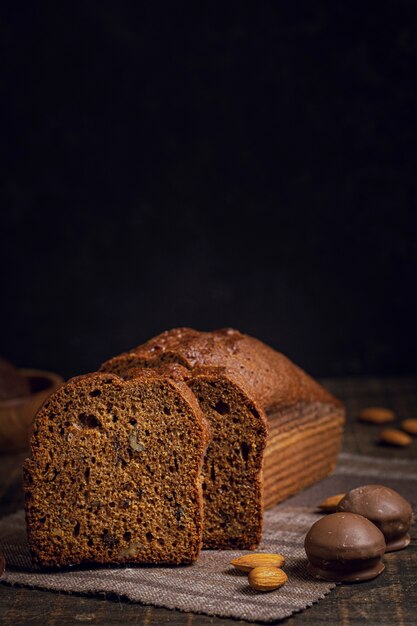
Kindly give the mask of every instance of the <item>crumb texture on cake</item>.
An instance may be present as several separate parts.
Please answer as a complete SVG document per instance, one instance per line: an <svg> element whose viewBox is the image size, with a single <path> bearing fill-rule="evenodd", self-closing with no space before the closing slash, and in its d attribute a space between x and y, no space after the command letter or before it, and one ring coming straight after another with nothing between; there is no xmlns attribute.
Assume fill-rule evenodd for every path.
<svg viewBox="0 0 417 626"><path fill-rule="evenodd" d="M209 422L212 437L208 447L202 472L202 483L204 502L204 517L203 544L205 548L218 549L238 548L243 549L255 549L261 540L263 517L262 494L262 476L263 458L267 434L267 424L262 411L250 396L242 380L223 368L200 367L187 382L198 399L203 412Z"/></svg>
<svg viewBox="0 0 417 626"><path fill-rule="evenodd" d="M124 380L113 374L96 373L72 379L49 398L35 418L31 445L33 457L24 463L25 503L29 543L35 561L42 565L59 566L92 562L101 563L188 563L197 559L202 543L203 517L202 505L201 468L209 436L207 424L194 395L185 383L168 377L156 371L140 370Z"/></svg>

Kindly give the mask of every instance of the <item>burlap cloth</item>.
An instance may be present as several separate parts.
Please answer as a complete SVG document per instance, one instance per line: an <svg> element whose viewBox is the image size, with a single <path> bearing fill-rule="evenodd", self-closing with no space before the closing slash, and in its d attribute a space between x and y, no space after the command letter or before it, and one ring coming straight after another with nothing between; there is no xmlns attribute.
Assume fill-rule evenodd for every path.
<svg viewBox="0 0 417 626"><path fill-rule="evenodd" d="M390 461L342 453L335 474L284 503L266 512L263 540L259 551L284 553L287 560L285 568L289 578L285 587L270 593L259 593L249 587L246 576L235 571L229 564L231 559L244 553L240 551L203 551L197 563L184 567L154 567L140 566L85 569L77 568L56 572L43 572L32 564L26 541L24 515L22 510L0 521L0 549L5 553L7 568L1 580L5 583L72 593L94 594L113 593L135 602L224 617L233 617L251 621L270 622L284 618L311 605L324 597L336 585L312 579L306 571L306 559L303 547L304 536L310 527L320 516L315 507L326 497L363 484L382 483L397 490L411 501L415 510L417 503L417 463L408 461Z"/></svg>

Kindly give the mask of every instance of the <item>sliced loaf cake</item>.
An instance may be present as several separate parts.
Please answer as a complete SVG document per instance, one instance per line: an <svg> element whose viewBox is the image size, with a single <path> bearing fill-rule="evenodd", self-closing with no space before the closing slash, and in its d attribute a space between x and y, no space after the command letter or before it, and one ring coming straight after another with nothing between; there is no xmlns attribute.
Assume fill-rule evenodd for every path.
<svg viewBox="0 0 417 626"><path fill-rule="evenodd" d="M32 456L24 464L24 478L28 537L34 559L41 565L60 566L89 562L104 563L121 563L126 562L179 564L193 562L201 549L203 520L201 482L201 467L208 440L208 428L195 397L186 384L155 371L141 370L125 381L112 374L96 373L72 379L51 396L36 416L31 444Z"/></svg>
<svg viewBox="0 0 417 626"><path fill-rule="evenodd" d="M264 451L264 433L260 431L253 439L248 437L245 431L239 432L242 457L259 461L259 453L263 458L263 470L262 489L243 494L238 483L233 487L237 496L235 503L242 502L249 509L262 511L263 504L268 508L330 474L335 467L344 424L344 408L340 402L286 357L256 339L232 329L224 329L212 332L200 332L192 329L181 328L167 331L138 347L111 359L101 366L101 371L116 373L124 377L131 367L158 368L167 363L178 363L189 371L188 383L195 393L205 414L213 425L221 414L225 436L234 440L231 446L238 446L233 434L234 420L249 425L248 412L240 410L242 406L255 406L260 422L267 423L269 431ZM231 515L221 517L217 498L210 502L207 486L216 494L216 479L219 487L223 485L225 472L214 442L208 450L204 474L211 477L205 489L205 515L210 521L204 532L204 547L235 547L235 530L231 520L237 519L240 510L237 503ZM242 395L239 403L222 399L221 411L214 409L212 396L214 387L202 382L198 373L203 366L224 368L222 376L231 384L238 379ZM260 537L261 516L255 516L258 532L250 535ZM229 469L229 476L233 476L233 471ZM256 471L260 472L261 461ZM220 382L216 388L223 388Z"/></svg>

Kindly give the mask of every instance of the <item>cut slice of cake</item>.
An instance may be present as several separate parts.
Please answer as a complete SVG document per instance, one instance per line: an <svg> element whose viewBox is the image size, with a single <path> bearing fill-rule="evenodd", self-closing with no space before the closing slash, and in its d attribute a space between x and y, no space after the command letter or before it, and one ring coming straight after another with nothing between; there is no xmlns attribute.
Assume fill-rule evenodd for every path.
<svg viewBox="0 0 417 626"><path fill-rule="evenodd" d="M255 549L261 540L263 519L262 494L262 474L263 456L267 435L266 416L251 397L244 380L235 373L221 367L206 367L196 368L191 372L179 364L170 363L161 365L158 369L160 375L166 375L176 380L186 381L189 387L193 391L208 422L211 434L202 469L202 482L204 509L203 544L205 548L218 549L236 548L241 549ZM126 379L140 375L141 369L131 369L125 375Z"/></svg>
<svg viewBox="0 0 417 626"><path fill-rule="evenodd" d="M45 566L60 566L90 562L115 564L124 562L180 564L194 561L198 556L202 542L203 512L202 508L201 467L208 440L208 428L194 395L185 383L160 374L157 370L142 370L126 381L112 374L96 373L72 379L48 399L36 416L31 443L32 455L24 464L25 503L29 544L35 561Z"/></svg>
<svg viewBox="0 0 417 626"><path fill-rule="evenodd" d="M204 414L209 421L212 438L208 447L202 472L202 482L204 502L204 517L203 544L205 548L216 549L255 549L261 540L263 521L262 490L262 476L263 458L267 437L267 424L264 413L251 396L244 382L237 374L220 367L202 367L192 371L187 383L198 399Z"/></svg>
<svg viewBox="0 0 417 626"><path fill-rule="evenodd" d="M246 402L252 402L268 424L269 430L265 449L263 453L263 503L265 507L270 507L330 474L335 468L342 437L345 412L342 403L283 355L255 338L245 335L234 329L224 329L212 332L202 332L186 328L179 328L167 331L138 347L111 359L101 366L101 371L117 373L123 377L131 367L157 368L167 363L178 363L190 372L188 383L195 392L208 419L213 422L213 414L206 386L199 392L192 385L193 374L203 366L225 367L229 376L237 377L243 384ZM204 533L204 547L216 545L215 537L222 537L222 546L234 547L230 519L225 523L213 511L212 524ZM252 494L246 498L246 507L262 508L261 496ZM227 415L231 434L234 414L230 411ZM209 517L211 509L206 497L205 504ZM261 450L263 444L261 435L257 440ZM206 462L204 472L208 471ZM208 456L212 454L209 447Z"/></svg>

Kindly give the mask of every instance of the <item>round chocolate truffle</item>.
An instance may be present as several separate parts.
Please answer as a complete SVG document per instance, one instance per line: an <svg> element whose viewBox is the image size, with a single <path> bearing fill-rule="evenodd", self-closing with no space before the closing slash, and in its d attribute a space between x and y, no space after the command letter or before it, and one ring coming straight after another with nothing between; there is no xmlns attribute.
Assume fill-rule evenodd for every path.
<svg viewBox="0 0 417 626"><path fill-rule="evenodd" d="M371 522L363 516L351 513L334 513L320 519L313 524L306 536L304 546L309 561L308 570L314 577L337 582L356 582L368 580L377 576L385 569L381 559L385 551L385 542L383 533Z"/></svg>
<svg viewBox="0 0 417 626"><path fill-rule="evenodd" d="M406 547L410 542L410 537L408 533L412 520L412 508L408 501L394 490L382 485L367 485L350 490L339 503L337 509L341 512L351 512L364 516L375 524L384 534L386 543L386 552L398 550Z"/></svg>

